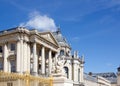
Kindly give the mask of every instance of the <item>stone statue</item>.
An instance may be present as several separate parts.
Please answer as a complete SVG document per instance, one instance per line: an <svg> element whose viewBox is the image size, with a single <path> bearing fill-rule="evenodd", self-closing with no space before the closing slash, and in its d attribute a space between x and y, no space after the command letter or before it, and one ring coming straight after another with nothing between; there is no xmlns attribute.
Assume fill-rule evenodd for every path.
<svg viewBox="0 0 120 86"><path fill-rule="evenodd" d="M65 73L65 71L63 67L64 67L64 59L60 60L62 59L58 58L58 61L56 65L56 73L66 74Z"/></svg>
<svg viewBox="0 0 120 86"><path fill-rule="evenodd" d="M55 63L53 63L52 66L52 71L50 72L55 73L56 67L55 68Z"/></svg>

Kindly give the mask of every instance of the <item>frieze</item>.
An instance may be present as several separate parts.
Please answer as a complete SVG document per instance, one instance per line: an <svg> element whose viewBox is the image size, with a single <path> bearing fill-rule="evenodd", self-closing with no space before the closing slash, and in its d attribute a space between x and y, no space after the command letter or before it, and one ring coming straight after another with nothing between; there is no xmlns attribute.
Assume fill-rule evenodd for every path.
<svg viewBox="0 0 120 86"><path fill-rule="evenodd" d="M37 41L35 42L39 42L39 41L43 43L43 45L46 44L51 47L56 48L54 49L58 49L58 46L57 46L50 42L39 36L35 35L34 35L30 37L30 41L32 42Z"/></svg>
<svg viewBox="0 0 120 86"><path fill-rule="evenodd" d="M46 40L41 37L36 37L39 39L43 42L49 45L50 46L56 48L54 49L58 49L58 46Z"/></svg>
<svg viewBox="0 0 120 86"><path fill-rule="evenodd" d="M8 35L0 37L0 41L1 39L0 43L5 43L11 41L17 41L18 39L18 38L17 34L14 34L7 36Z"/></svg>

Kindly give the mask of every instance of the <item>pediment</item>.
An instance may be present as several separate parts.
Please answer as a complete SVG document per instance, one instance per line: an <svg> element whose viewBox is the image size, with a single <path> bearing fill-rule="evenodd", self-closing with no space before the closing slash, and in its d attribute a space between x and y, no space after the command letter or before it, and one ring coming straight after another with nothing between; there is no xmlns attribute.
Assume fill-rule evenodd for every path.
<svg viewBox="0 0 120 86"><path fill-rule="evenodd" d="M39 33L39 35L52 43L58 46L58 44L56 40L52 34L51 32L41 32L43 33Z"/></svg>

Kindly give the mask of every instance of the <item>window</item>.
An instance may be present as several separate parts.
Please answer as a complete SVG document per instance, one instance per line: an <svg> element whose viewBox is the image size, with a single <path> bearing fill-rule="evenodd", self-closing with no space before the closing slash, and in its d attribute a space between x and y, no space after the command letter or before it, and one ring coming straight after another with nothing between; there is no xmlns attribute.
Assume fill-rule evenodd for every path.
<svg viewBox="0 0 120 86"><path fill-rule="evenodd" d="M61 56L64 55L64 50L61 50L60 53Z"/></svg>
<svg viewBox="0 0 120 86"><path fill-rule="evenodd" d="M7 83L7 86L13 86L13 84L14 83L11 82Z"/></svg>
<svg viewBox="0 0 120 86"><path fill-rule="evenodd" d="M69 77L69 72L68 67L64 67L65 72L67 76L68 79Z"/></svg>
<svg viewBox="0 0 120 86"><path fill-rule="evenodd" d="M2 46L0 46L0 53L2 53Z"/></svg>
<svg viewBox="0 0 120 86"><path fill-rule="evenodd" d="M15 60L11 60L10 62L11 66L11 72L16 72L16 64Z"/></svg>
<svg viewBox="0 0 120 86"><path fill-rule="evenodd" d="M80 81L80 76L81 78L80 73L80 69L78 69L78 81Z"/></svg>
<svg viewBox="0 0 120 86"><path fill-rule="evenodd" d="M14 51L15 49L15 44L11 43L10 48L11 51Z"/></svg>
<svg viewBox="0 0 120 86"><path fill-rule="evenodd" d="M4 62L0 61L0 70L3 70L3 63Z"/></svg>
<svg viewBox="0 0 120 86"><path fill-rule="evenodd" d="M33 63L30 63L30 73L34 72L33 71Z"/></svg>
<svg viewBox="0 0 120 86"><path fill-rule="evenodd" d="M39 64L38 67L38 72L40 75L41 71L41 64Z"/></svg>

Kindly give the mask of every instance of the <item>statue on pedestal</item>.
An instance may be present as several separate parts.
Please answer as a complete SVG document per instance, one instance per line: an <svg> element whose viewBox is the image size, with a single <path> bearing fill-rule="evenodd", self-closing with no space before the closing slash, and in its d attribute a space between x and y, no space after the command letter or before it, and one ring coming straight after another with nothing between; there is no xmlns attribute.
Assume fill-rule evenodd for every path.
<svg viewBox="0 0 120 86"><path fill-rule="evenodd" d="M56 64L53 64L52 69L54 71L52 72L61 76L65 76L64 63L65 62L64 59L62 59L59 57Z"/></svg>

